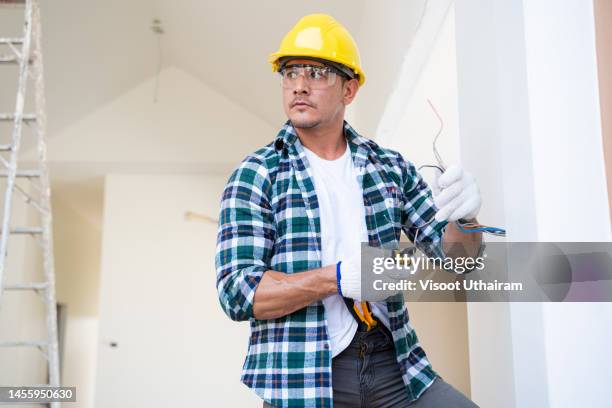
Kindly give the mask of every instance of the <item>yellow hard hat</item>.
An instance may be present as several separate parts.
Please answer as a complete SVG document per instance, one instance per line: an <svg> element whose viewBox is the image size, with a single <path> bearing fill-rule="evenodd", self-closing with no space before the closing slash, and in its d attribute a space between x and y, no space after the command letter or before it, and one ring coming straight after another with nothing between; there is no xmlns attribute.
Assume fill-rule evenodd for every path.
<svg viewBox="0 0 612 408"><path fill-rule="evenodd" d="M365 75L361 67L359 51L353 38L347 30L331 16L324 14L312 14L301 18L293 28L284 37L277 52L270 54L268 60L272 65L273 72L277 72L280 68L280 59L284 57L309 57L331 61L342 64L349 68L358 76L359 84L363 85L365 81Z"/></svg>

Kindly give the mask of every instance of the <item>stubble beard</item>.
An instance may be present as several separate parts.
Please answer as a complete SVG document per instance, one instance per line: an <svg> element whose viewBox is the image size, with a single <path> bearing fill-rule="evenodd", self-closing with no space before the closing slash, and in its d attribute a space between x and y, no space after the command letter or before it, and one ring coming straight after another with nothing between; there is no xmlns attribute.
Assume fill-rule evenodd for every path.
<svg viewBox="0 0 612 408"><path fill-rule="evenodd" d="M303 120L297 119L299 120L294 120L292 119L291 121L294 128L301 129L311 129L317 127L322 122L319 120Z"/></svg>

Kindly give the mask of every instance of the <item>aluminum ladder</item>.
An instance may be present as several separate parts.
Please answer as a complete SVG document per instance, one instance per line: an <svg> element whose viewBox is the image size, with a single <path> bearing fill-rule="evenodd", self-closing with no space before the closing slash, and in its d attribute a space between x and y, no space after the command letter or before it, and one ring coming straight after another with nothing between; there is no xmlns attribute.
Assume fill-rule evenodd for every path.
<svg viewBox="0 0 612 408"><path fill-rule="evenodd" d="M3 291L33 291L43 296L46 310L47 339L34 341L13 341L0 343L0 347L29 347L38 348L46 358L48 379L48 384L37 384L41 386L60 387L58 336L52 232L52 219L50 197L50 184L47 163L46 125L41 36L40 8L39 0L0 0L0 6L10 5L24 10L24 21L23 38L0 38L0 64L17 64L19 73L16 99L14 112L0 113L0 121L12 123L12 135L10 144L0 144L0 177L7 179L0 234L0 309L2 305ZM8 241L11 234L28 234L36 239L41 249L44 272L44 282L4 284ZM14 190L22 194L26 203L33 206L40 214L40 226L11 226L11 206ZM29 128L37 143L37 168L18 170L18 157L24 124ZM30 78L33 82L35 113L24 113L27 86ZM30 184L36 196L32 196L15 181L19 178ZM60 408L59 402L47 403L53 408Z"/></svg>

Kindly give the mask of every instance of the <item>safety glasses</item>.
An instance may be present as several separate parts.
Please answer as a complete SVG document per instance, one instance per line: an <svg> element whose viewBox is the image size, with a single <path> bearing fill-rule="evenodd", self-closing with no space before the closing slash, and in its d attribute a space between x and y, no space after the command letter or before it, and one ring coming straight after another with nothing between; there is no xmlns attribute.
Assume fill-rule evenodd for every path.
<svg viewBox="0 0 612 408"><path fill-rule="evenodd" d="M304 64L295 64L284 67L279 71L282 87L286 89L290 89L296 87L299 77L303 76L307 85L312 89L324 89L333 86L336 82L339 74L333 68L326 66L319 66Z"/></svg>

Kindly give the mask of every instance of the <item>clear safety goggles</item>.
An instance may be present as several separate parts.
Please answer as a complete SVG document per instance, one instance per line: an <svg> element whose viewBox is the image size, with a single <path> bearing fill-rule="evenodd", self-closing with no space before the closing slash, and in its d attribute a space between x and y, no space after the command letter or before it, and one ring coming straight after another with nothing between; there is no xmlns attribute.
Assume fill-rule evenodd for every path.
<svg viewBox="0 0 612 408"><path fill-rule="evenodd" d="M331 67L325 66L319 66L304 64L294 64L282 68L279 72L282 86L287 89L293 88L297 85L298 79L301 75L303 75L308 86L313 89L324 89L334 85L337 80L339 73Z"/></svg>

